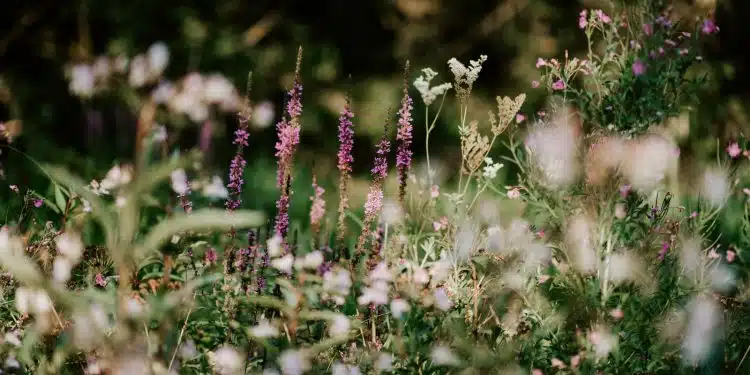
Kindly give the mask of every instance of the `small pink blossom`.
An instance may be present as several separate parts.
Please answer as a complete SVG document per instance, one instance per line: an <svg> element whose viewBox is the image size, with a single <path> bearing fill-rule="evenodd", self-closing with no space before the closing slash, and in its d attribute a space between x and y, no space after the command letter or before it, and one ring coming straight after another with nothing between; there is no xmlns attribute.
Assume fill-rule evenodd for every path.
<svg viewBox="0 0 750 375"><path fill-rule="evenodd" d="M598 9L594 11L594 12L601 21L601 22L605 24L609 24L611 22L611 18L600 9Z"/></svg>
<svg viewBox="0 0 750 375"><path fill-rule="evenodd" d="M206 265L210 265L214 264L217 260L217 253L215 249L211 248L210 248L206 250L204 260L206 264Z"/></svg>
<svg viewBox="0 0 750 375"><path fill-rule="evenodd" d="M533 369L531 375L543 375L545 374L541 371L543 370L538 369L534 368L536 369Z"/></svg>
<svg viewBox="0 0 750 375"><path fill-rule="evenodd" d="M515 119L516 123L521 123L526 120L526 116L521 113L517 113L519 114L516 114Z"/></svg>
<svg viewBox="0 0 750 375"><path fill-rule="evenodd" d="M547 63L544 59L540 58L538 58L535 65L537 69L539 68L547 65Z"/></svg>
<svg viewBox="0 0 750 375"><path fill-rule="evenodd" d="M550 279L550 275L542 274L544 275L539 275L537 279L539 284L543 284Z"/></svg>
<svg viewBox="0 0 750 375"><path fill-rule="evenodd" d="M559 359L558 358L554 358L551 360L551 364L553 368L564 369L567 367L565 363Z"/></svg>
<svg viewBox="0 0 750 375"><path fill-rule="evenodd" d="M573 368L577 368L581 361L581 357L580 355L576 355L572 357L570 361L572 369Z"/></svg>
<svg viewBox="0 0 750 375"><path fill-rule="evenodd" d="M433 185L431 188L431 190L430 195L432 199L438 198L440 194L440 190L438 185Z"/></svg>
<svg viewBox="0 0 750 375"><path fill-rule="evenodd" d="M708 35L713 34L719 31L718 27L712 19L706 19L704 21L701 29L703 33L704 34Z"/></svg>
<svg viewBox="0 0 750 375"><path fill-rule="evenodd" d="M38 199L34 201L34 205L36 208L40 208L43 204L44 203L43 199Z"/></svg>
<svg viewBox="0 0 750 375"><path fill-rule="evenodd" d="M579 17L578 24L580 29L584 29L587 25L587 10L583 10L579 13Z"/></svg>
<svg viewBox="0 0 750 375"><path fill-rule="evenodd" d="M643 31L646 36L650 36L653 35L653 28L652 24L648 23L644 24L642 26Z"/></svg>
<svg viewBox="0 0 750 375"><path fill-rule="evenodd" d="M101 287L105 287L107 285L107 281L106 280L103 276L102 273L97 273L95 277L95 284Z"/></svg>
<svg viewBox="0 0 750 375"><path fill-rule="evenodd" d="M736 254L734 251L730 250L729 249L726 253L726 256L727 262L731 263L735 260Z"/></svg>
<svg viewBox="0 0 750 375"><path fill-rule="evenodd" d="M626 184L627 185L622 185L619 190L620 195L622 198L626 198L629 194L631 190L631 186Z"/></svg>
<svg viewBox="0 0 750 375"><path fill-rule="evenodd" d="M19 189L18 186L13 184L14 185L9 185L9 188L16 193L19 193Z"/></svg>
<svg viewBox="0 0 750 375"><path fill-rule="evenodd" d="M739 156L742 152L742 151L737 142L732 142L726 149L726 150L729 156L734 159L735 158Z"/></svg>
<svg viewBox="0 0 750 375"><path fill-rule="evenodd" d="M708 257L711 259L716 259L720 258L720 256L716 250L716 248L711 248L708 254Z"/></svg>
<svg viewBox="0 0 750 375"><path fill-rule="evenodd" d="M646 71L646 65L642 60L638 59L637 58L632 65L632 71L635 77L643 75Z"/></svg>
<svg viewBox="0 0 750 375"><path fill-rule="evenodd" d="M542 118L546 116L546 112L541 110L537 112L538 117Z"/></svg>
<svg viewBox="0 0 750 375"><path fill-rule="evenodd" d="M509 190L508 190L507 194L508 198L513 199L515 199L520 198L521 194L520 189L517 187L515 187Z"/></svg>
<svg viewBox="0 0 750 375"><path fill-rule="evenodd" d="M555 81L552 86L552 89L555 90L561 90L565 89L565 85L564 81L560 79L560 80Z"/></svg>
<svg viewBox="0 0 750 375"><path fill-rule="evenodd" d="M448 218L446 216L442 216L438 221L434 221L433 224L433 229L437 232L448 228L449 224Z"/></svg>
<svg viewBox="0 0 750 375"><path fill-rule="evenodd" d="M610 311L609 314L613 319L618 320L622 319L624 317L624 313L622 309L618 307L619 308L615 308Z"/></svg>
<svg viewBox="0 0 750 375"><path fill-rule="evenodd" d="M693 211L690 216L690 218L696 218L698 215L697 211Z"/></svg>
<svg viewBox="0 0 750 375"><path fill-rule="evenodd" d="M540 82L536 80L533 80L531 84L532 88L538 88L540 86Z"/></svg>

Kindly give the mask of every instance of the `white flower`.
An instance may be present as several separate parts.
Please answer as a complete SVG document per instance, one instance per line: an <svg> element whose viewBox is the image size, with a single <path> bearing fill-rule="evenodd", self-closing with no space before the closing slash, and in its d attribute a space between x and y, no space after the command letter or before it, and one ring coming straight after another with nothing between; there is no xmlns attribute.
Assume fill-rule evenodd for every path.
<svg viewBox="0 0 750 375"><path fill-rule="evenodd" d="M210 198L217 199L224 199L228 198L228 191L223 182L220 176L213 176L211 183L204 186L202 191L203 195Z"/></svg>
<svg viewBox="0 0 750 375"><path fill-rule="evenodd" d="M5 342L9 343L14 346L21 347L22 343L18 336L18 332L17 331L13 331L5 334L4 339Z"/></svg>
<svg viewBox="0 0 750 375"><path fill-rule="evenodd" d="M390 306L391 311L394 317L398 319L402 317L404 313L410 311L410 306L408 302L400 298L396 298L391 301Z"/></svg>
<svg viewBox="0 0 750 375"><path fill-rule="evenodd" d="M572 253L570 256L575 267L582 273L590 273L595 271L598 263L597 253L593 242L592 235L593 229L589 219L582 215L576 215L571 220L566 234L568 244Z"/></svg>
<svg viewBox="0 0 750 375"><path fill-rule="evenodd" d="M275 268L282 272L287 274L291 274L294 261L294 256L290 253L283 256L283 257L271 260L271 265Z"/></svg>
<svg viewBox="0 0 750 375"><path fill-rule="evenodd" d="M227 78L220 74L211 74L205 79L204 94L204 100L208 103L221 105L222 109L227 110L231 110L236 108L240 102L238 93L235 87Z"/></svg>
<svg viewBox="0 0 750 375"><path fill-rule="evenodd" d="M264 101L255 106L253 110L252 117L252 122L255 127L261 129L265 128L272 124L275 116L274 108L273 104L269 101Z"/></svg>
<svg viewBox="0 0 750 375"><path fill-rule="evenodd" d="M110 190L114 189L127 184L132 180L132 172L131 168L124 166L119 165L115 165L108 171L104 179L99 183L94 186L95 179L92 183L92 186L97 190L105 194ZM100 189L96 189L98 186Z"/></svg>
<svg viewBox="0 0 750 375"><path fill-rule="evenodd" d="M115 200L115 203L116 207L120 208L124 207L127 202L127 198L124 196L117 196Z"/></svg>
<svg viewBox="0 0 750 375"><path fill-rule="evenodd" d="M389 300L388 293L388 284L384 281L374 281L370 287L364 287L362 291L362 295L358 299L358 303L361 305L366 305L370 304L379 305L383 305L387 304Z"/></svg>
<svg viewBox="0 0 750 375"><path fill-rule="evenodd" d="M198 354L195 344L193 340L188 340L180 346L179 352L179 356L183 359L190 359L196 357Z"/></svg>
<svg viewBox="0 0 750 375"><path fill-rule="evenodd" d="M271 325L267 319L261 319L258 323L258 325L250 328L250 332L253 336L261 338L275 337L279 335L279 331L275 326Z"/></svg>
<svg viewBox="0 0 750 375"><path fill-rule="evenodd" d="M573 127L563 120L558 120L552 125L538 125L527 137L525 141L526 147L540 171L545 182L551 187L564 187L569 185L577 179L579 170L578 153L578 138ZM562 113L559 117L565 117Z"/></svg>
<svg viewBox="0 0 750 375"><path fill-rule="evenodd" d="M158 42L151 45L148 50L147 54L149 73L150 77L154 78L160 76L166 68L167 64L168 64L170 55L169 50L166 44L162 42Z"/></svg>
<svg viewBox="0 0 750 375"><path fill-rule="evenodd" d="M165 104L169 102L177 93L176 89L172 83L168 81L161 81L157 86L152 92L151 95L152 98L156 104Z"/></svg>
<svg viewBox="0 0 750 375"><path fill-rule="evenodd" d="M282 250L283 239L278 233L273 235L267 242L268 253L270 257L274 258L282 255Z"/></svg>
<svg viewBox="0 0 750 375"><path fill-rule="evenodd" d="M385 223L392 226L399 224L402 220L404 215L402 210L401 205L396 202L390 200L386 200L383 204L380 219Z"/></svg>
<svg viewBox="0 0 750 375"><path fill-rule="evenodd" d="M381 262L369 273L369 279L372 281L390 281L392 277L387 265L385 262Z"/></svg>
<svg viewBox="0 0 750 375"><path fill-rule="evenodd" d="M83 206L82 208L83 212L89 213L92 212L92 208L90 203L88 200L81 198L82 206Z"/></svg>
<svg viewBox="0 0 750 375"><path fill-rule="evenodd" d="M609 279L615 284L620 284L629 281L636 281L638 273L645 269L645 265L631 254L625 253L614 253L607 260L607 264L609 275Z"/></svg>
<svg viewBox="0 0 750 375"><path fill-rule="evenodd" d="M477 78L482 68L481 64L483 64L487 59L487 55L481 55L478 60L470 60L468 69L463 63L459 62L456 58L452 58L448 61L448 65L451 71L454 76L457 87L467 88L470 90Z"/></svg>
<svg viewBox="0 0 750 375"><path fill-rule="evenodd" d="M380 372L389 371L392 369L393 355L389 353L382 352L378 354L378 355L374 365L375 369Z"/></svg>
<svg viewBox="0 0 750 375"><path fill-rule="evenodd" d="M496 163L489 157L485 157L485 166L483 169L483 177L484 177L490 180L495 179L497 175L498 170L505 165L501 163Z"/></svg>
<svg viewBox="0 0 750 375"><path fill-rule="evenodd" d="M594 346L595 356L599 358L603 358L607 356L610 352L616 348L618 343L618 338L614 335L603 328L601 326L595 330L589 333L589 338Z"/></svg>
<svg viewBox="0 0 750 375"><path fill-rule="evenodd" d="M310 364L306 354L298 350L287 350L279 356L278 362L284 375L302 375L306 371L310 369Z"/></svg>
<svg viewBox="0 0 750 375"><path fill-rule="evenodd" d="M174 192L180 196L188 194L190 190L186 173L183 169L175 169L171 174L171 186Z"/></svg>
<svg viewBox="0 0 750 375"><path fill-rule="evenodd" d="M228 346L223 346L214 353L212 363L217 373L221 375L236 375L244 373L244 357L236 349Z"/></svg>
<svg viewBox="0 0 750 375"><path fill-rule="evenodd" d="M167 132L166 127L160 124L155 123L153 129L152 134L152 138L154 142L162 142L166 141L167 137Z"/></svg>
<svg viewBox="0 0 750 375"><path fill-rule="evenodd" d="M104 56L99 56L95 61L92 67L92 71L95 79L102 80L106 80L111 73L111 67L110 60Z"/></svg>
<svg viewBox="0 0 750 375"><path fill-rule="evenodd" d="M94 94L95 86L94 88L95 82L94 72L89 64L77 64L72 67L71 72L71 77L69 89L73 94L84 98L89 98Z"/></svg>
<svg viewBox="0 0 750 375"><path fill-rule="evenodd" d="M84 249L84 245L79 234L70 231L66 231L56 238L57 251L75 264L76 264L83 254Z"/></svg>
<svg viewBox="0 0 750 375"><path fill-rule="evenodd" d="M416 267L413 271L412 280L415 283L421 285L427 284L429 281L429 275L426 270L420 267Z"/></svg>
<svg viewBox="0 0 750 375"><path fill-rule="evenodd" d="M434 291L435 304L440 310L445 311L449 310L453 305L444 288L439 288Z"/></svg>
<svg viewBox="0 0 750 375"><path fill-rule="evenodd" d="M47 313L52 311L53 307L52 301L46 292L42 290L37 290L32 296L31 300L30 300L32 312L38 316L43 315Z"/></svg>
<svg viewBox="0 0 750 375"><path fill-rule="evenodd" d="M361 373L358 367L354 365L347 365L337 362L332 365L332 375L360 375Z"/></svg>
<svg viewBox="0 0 750 375"><path fill-rule="evenodd" d="M638 140L629 147L628 155L626 156L623 168L623 173L633 188L646 192L650 192L663 182L671 168L674 168L677 161L676 146L674 143L664 138L656 136L649 136Z"/></svg>
<svg viewBox="0 0 750 375"><path fill-rule="evenodd" d="M345 316L341 314L337 314L330 322L330 326L329 329L331 336L340 336L348 334L351 327L351 323L349 319Z"/></svg>
<svg viewBox="0 0 750 375"><path fill-rule="evenodd" d="M458 358L448 347L442 346L438 346L433 348L431 352L431 357L433 364L440 366L456 366L461 362Z"/></svg>
<svg viewBox="0 0 750 375"><path fill-rule="evenodd" d="M65 283L70 279L73 266L69 260L63 257L57 257L53 263L53 267L52 274L54 280L60 283Z"/></svg>
<svg viewBox="0 0 750 375"><path fill-rule="evenodd" d="M445 259L441 259L431 264L429 271L432 278L432 283L439 283L446 279L450 272L452 267L449 261Z"/></svg>
<svg viewBox="0 0 750 375"><path fill-rule="evenodd" d="M323 253L316 250L305 255L303 258L299 259L295 262L295 268L300 269L310 269L314 270L318 268L322 264L324 260Z"/></svg>
<svg viewBox="0 0 750 375"><path fill-rule="evenodd" d="M31 309L31 301L34 297L34 291L31 290L25 287L17 287L15 295L15 305L17 310L22 314L26 314L30 313Z"/></svg>
<svg viewBox="0 0 750 375"><path fill-rule="evenodd" d="M708 357L712 348L716 343L722 333L722 312L720 306L713 300L703 296L699 296L689 303L688 307L689 313L689 318L687 326L684 333L684 337L682 347L683 359L686 363L691 365L705 361Z"/></svg>
<svg viewBox="0 0 750 375"><path fill-rule="evenodd" d="M128 79L129 84L134 87L137 88L141 87L146 84L149 78L149 67L147 58L143 55L137 55L130 64L130 70L129 74Z"/></svg>
<svg viewBox="0 0 750 375"><path fill-rule="evenodd" d="M722 171L714 168L710 168L705 171L703 176L701 194L712 205L718 207L723 205L726 201L730 192L730 185L726 174Z"/></svg>
<svg viewBox="0 0 750 375"><path fill-rule="evenodd" d="M324 298L332 298L336 304L341 305L345 302L343 297L348 296L352 284L350 275L348 271L343 269L335 269L326 272L323 276L323 288L325 292Z"/></svg>
<svg viewBox="0 0 750 375"><path fill-rule="evenodd" d="M414 86L420 94L425 105L428 106L434 102L437 97L443 95L452 88L452 83L444 83L434 87L430 87L431 80L439 74L430 68L426 68L422 69L423 75L420 75L414 82Z"/></svg>
<svg viewBox="0 0 750 375"><path fill-rule="evenodd" d="M135 318L139 317L145 313L146 308L143 302L133 297L127 299L125 306L125 310L128 315Z"/></svg>

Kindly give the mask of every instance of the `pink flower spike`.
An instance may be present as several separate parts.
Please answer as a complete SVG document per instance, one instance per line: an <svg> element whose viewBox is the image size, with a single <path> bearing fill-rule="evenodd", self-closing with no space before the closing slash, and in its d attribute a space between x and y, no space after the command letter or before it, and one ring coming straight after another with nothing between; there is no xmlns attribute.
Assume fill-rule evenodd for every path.
<svg viewBox="0 0 750 375"><path fill-rule="evenodd" d="M742 151L737 142L732 142L726 149L726 150L729 156L734 159L738 157L742 152Z"/></svg>
<svg viewBox="0 0 750 375"><path fill-rule="evenodd" d="M579 13L579 17L578 24L580 29L584 29L587 25L587 10L583 10Z"/></svg>
<svg viewBox="0 0 750 375"><path fill-rule="evenodd" d="M565 83L560 79L553 83L552 88L554 90L561 90L565 89Z"/></svg>
<svg viewBox="0 0 750 375"><path fill-rule="evenodd" d="M516 123L519 123L523 122L526 118L526 116L521 113L518 113L515 118Z"/></svg>
<svg viewBox="0 0 750 375"><path fill-rule="evenodd" d="M734 251L730 250L729 249L726 253L726 256L727 262L731 263L735 260L736 254Z"/></svg>

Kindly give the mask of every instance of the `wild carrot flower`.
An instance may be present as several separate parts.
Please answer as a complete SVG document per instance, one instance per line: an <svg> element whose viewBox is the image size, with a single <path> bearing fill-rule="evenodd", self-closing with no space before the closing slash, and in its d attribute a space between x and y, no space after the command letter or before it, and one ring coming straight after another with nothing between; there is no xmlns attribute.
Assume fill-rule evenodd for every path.
<svg viewBox="0 0 750 375"><path fill-rule="evenodd" d="M347 97L346 103L339 119L338 133L339 145L337 166L339 170L339 201L337 227L337 242L342 242L345 235L345 212L348 208L348 195L347 193L349 180L352 169L353 158L352 153L354 142L354 133L352 120L354 115L351 109L351 99Z"/></svg>
<svg viewBox="0 0 750 375"><path fill-rule="evenodd" d="M407 60L404 75L404 81L403 96L399 113L397 136L396 138L399 142L396 160L396 165L398 170L399 192L399 200L403 203L405 195L405 191L407 180L407 175L411 167L412 155L411 147L412 139L412 119L411 115L412 105L412 99L408 93L408 88L406 80L409 65Z"/></svg>

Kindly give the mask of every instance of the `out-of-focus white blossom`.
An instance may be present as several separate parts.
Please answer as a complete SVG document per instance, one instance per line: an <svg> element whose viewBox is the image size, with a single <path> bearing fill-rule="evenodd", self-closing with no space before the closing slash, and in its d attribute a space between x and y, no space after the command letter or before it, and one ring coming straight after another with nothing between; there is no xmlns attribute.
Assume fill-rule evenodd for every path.
<svg viewBox="0 0 750 375"><path fill-rule="evenodd" d="M624 161L622 170L626 178L634 189L640 190L648 193L659 186L665 179L668 175L671 169L675 167L677 160L676 145L671 141L659 136L647 136L633 142L628 148L627 154Z"/></svg>
<svg viewBox="0 0 750 375"><path fill-rule="evenodd" d="M169 50L167 46L164 42L156 42L150 46L147 52L149 75L152 79L161 76L168 64L170 56Z"/></svg>
<svg viewBox="0 0 750 375"><path fill-rule="evenodd" d="M608 330L602 327L599 327L589 333L589 339L593 345L594 349L594 353L596 357L600 358L604 358L611 352L616 349L618 342L618 338L614 335Z"/></svg>
<svg viewBox="0 0 750 375"><path fill-rule="evenodd" d="M392 367L392 363L394 358L392 354L383 352L380 352L377 357L374 364L375 370L380 372L391 371Z"/></svg>
<svg viewBox="0 0 750 375"><path fill-rule="evenodd" d="M323 253L317 250L311 252L307 254L302 258L298 258L295 264L295 268L300 269L307 269L314 270L318 268L322 264L324 260Z"/></svg>
<svg viewBox="0 0 750 375"><path fill-rule="evenodd" d="M388 282L378 280L374 282L369 286L362 289L362 295L358 299L358 303L361 305L366 305L373 304L377 306L387 304L389 300L388 294L389 290Z"/></svg>
<svg viewBox="0 0 750 375"><path fill-rule="evenodd" d="M688 304L689 319L683 337L682 349L684 362L689 365L699 364L707 360L713 346L716 345L721 334L722 318L722 312L720 307L717 302L705 296L698 296Z"/></svg>
<svg viewBox="0 0 750 375"><path fill-rule="evenodd" d="M73 266L70 260L64 257L56 257L53 263L52 274L54 280L59 283L66 283L70 279Z"/></svg>
<svg viewBox="0 0 750 375"><path fill-rule="evenodd" d="M143 86L148 82L149 76L149 65L147 57L141 54L134 57L130 64L130 69L128 79L129 84L135 88L139 88Z"/></svg>
<svg viewBox="0 0 750 375"><path fill-rule="evenodd" d="M588 218L582 215L575 215L569 223L566 237L571 254L569 254L575 268L582 273L591 273L596 271L599 261L593 238L593 230L591 222Z"/></svg>
<svg viewBox="0 0 750 375"><path fill-rule="evenodd" d="M391 226L399 224L403 219L404 214L400 204L396 202L390 200L386 200L383 204L381 213L380 218L383 222Z"/></svg>
<svg viewBox="0 0 750 375"><path fill-rule="evenodd" d="M120 165L115 165L108 171L104 178L99 184L100 188L104 191L104 194L116 188L120 187L129 183L132 179L132 167L128 166Z"/></svg>
<svg viewBox="0 0 750 375"><path fill-rule="evenodd" d="M283 242L283 238L278 234L274 234L267 242L268 253L270 257L275 258L282 255L283 251L282 246Z"/></svg>
<svg viewBox="0 0 750 375"><path fill-rule="evenodd" d="M331 336L340 336L348 334L351 327L351 323L349 319L345 316L341 314L337 314L330 322L329 329Z"/></svg>
<svg viewBox="0 0 750 375"><path fill-rule="evenodd" d="M282 272L287 274L291 274L294 261L294 256L290 253L282 257L271 260L271 265L275 268Z"/></svg>
<svg viewBox="0 0 750 375"><path fill-rule="evenodd" d="M58 252L72 262L77 263L83 255L84 245L82 240L79 234L71 231L66 231L56 238L56 243Z"/></svg>
<svg viewBox="0 0 750 375"><path fill-rule="evenodd" d="M228 198L228 191L222 180L220 176L213 176L210 183L203 186L202 192L204 196L215 199L224 199Z"/></svg>
<svg viewBox="0 0 750 375"><path fill-rule="evenodd" d="M433 348L431 352L431 357L433 364L440 366L456 366L460 364L459 358L447 347L442 345Z"/></svg>
<svg viewBox="0 0 750 375"><path fill-rule="evenodd" d="M171 186L174 192L180 196L185 195L189 192L190 188L189 189L188 179L186 173L183 169L175 169L171 174Z"/></svg>
<svg viewBox="0 0 750 375"><path fill-rule="evenodd" d="M234 375L243 374L245 369L245 362L242 354L235 348L228 346L223 346L214 352L211 361L212 365L217 373L220 375Z"/></svg>
<svg viewBox="0 0 750 375"><path fill-rule="evenodd" d="M332 375L360 375L361 373L358 367L354 365L347 365L337 362L332 365Z"/></svg>
<svg viewBox="0 0 750 375"><path fill-rule="evenodd" d="M390 306L391 311L394 317L398 319L402 317L404 313L408 312L411 308L409 303L405 300L400 298L396 298L391 301Z"/></svg>
<svg viewBox="0 0 750 375"><path fill-rule="evenodd" d="M275 337L279 335L278 329L274 326L266 319L261 319L256 326L250 328L249 330L250 334L256 337L260 338L264 338Z"/></svg>
<svg viewBox="0 0 750 375"><path fill-rule="evenodd" d="M269 101L264 101L255 106L252 113L252 122L253 126L259 129L263 129L269 126L273 123L275 116L274 108L273 104Z"/></svg>
<svg viewBox="0 0 750 375"><path fill-rule="evenodd" d="M437 308L443 311L449 310L453 305L444 288L439 288L434 291L433 295L435 299L435 304Z"/></svg>
<svg viewBox="0 0 750 375"><path fill-rule="evenodd" d="M557 120L553 124L545 125L539 124L530 133L525 140L525 144L534 162L541 173L541 177L548 186L556 188L568 186L577 180L580 168L578 157L578 148L579 140L575 128L565 121ZM559 117L565 117L562 113Z"/></svg>
<svg viewBox="0 0 750 375"><path fill-rule="evenodd" d="M421 70L423 74L416 79L413 84L420 94L425 105L428 106L434 102L437 97L443 95L452 88L452 83L444 83L430 88L430 82L439 74L430 68L426 68Z"/></svg>
<svg viewBox="0 0 750 375"><path fill-rule="evenodd" d="M71 77L69 87L70 92L78 96L85 98L89 98L94 94L95 88L95 79L94 72L91 66L87 64L76 64L71 69Z"/></svg>
<svg viewBox="0 0 750 375"><path fill-rule="evenodd" d="M710 168L704 171L701 188L701 195L712 205L716 207L722 206L726 201L730 193L730 184L726 174L721 170L714 168Z"/></svg>
<svg viewBox="0 0 750 375"><path fill-rule="evenodd" d="M308 356L303 352L299 350L287 350L281 354L278 360L278 363L284 375L301 375L310 369L310 364Z"/></svg>

